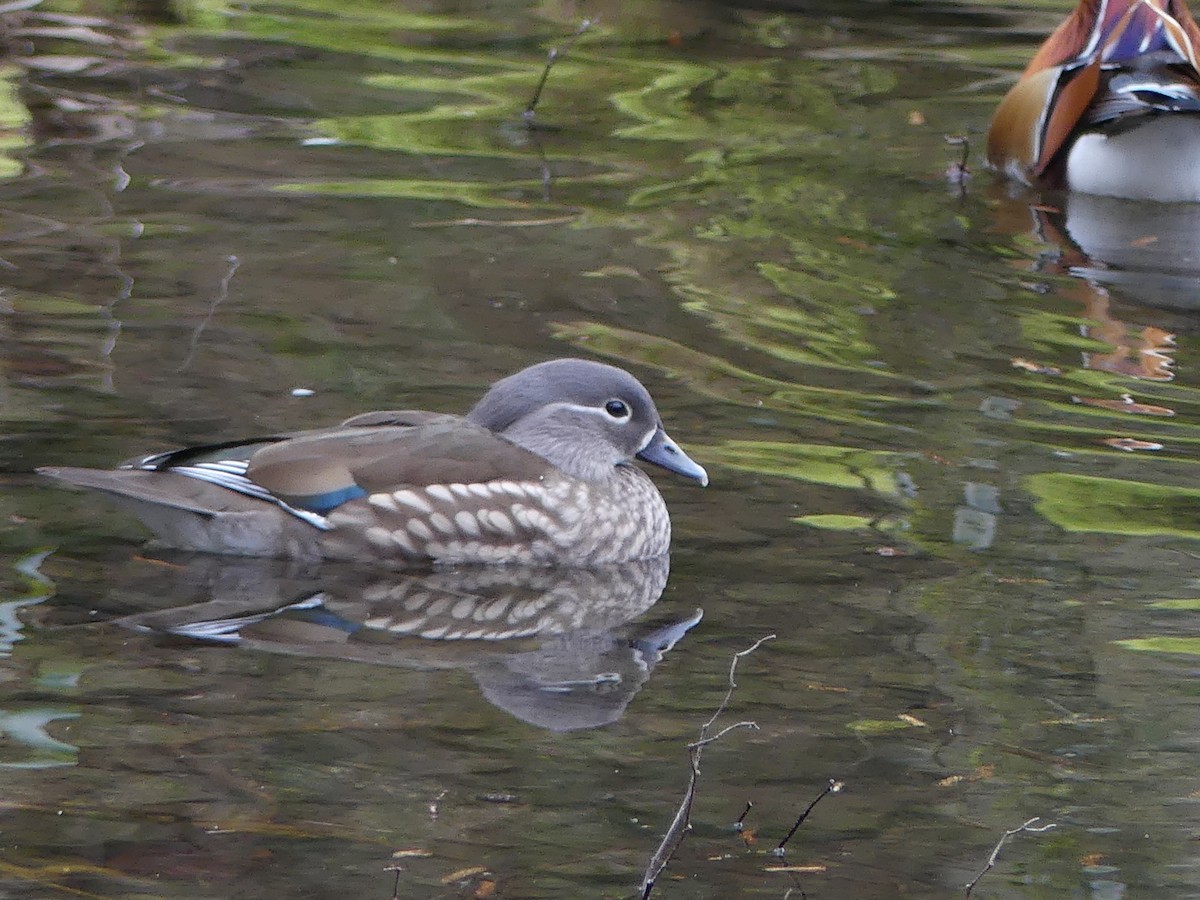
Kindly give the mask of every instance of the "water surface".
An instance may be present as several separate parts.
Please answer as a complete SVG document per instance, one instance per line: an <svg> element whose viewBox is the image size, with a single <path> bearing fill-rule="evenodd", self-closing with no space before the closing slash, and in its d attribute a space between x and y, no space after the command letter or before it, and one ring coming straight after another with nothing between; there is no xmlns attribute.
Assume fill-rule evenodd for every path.
<svg viewBox="0 0 1200 900"><path fill-rule="evenodd" d="M791 12L774 4L260 3L76 7L65 0L9 15L0 123L0 415L0 572L0 781L5 799L0 877L9 893L42 896L392 896L631 897L687 783L686 745L725 695L731 656L768 633L778 636L742 662L728 720L758 723L707 748L692 832L655 891L663 896L958 896L1004 832L1036 816L1056 829L1011 839L977 897L1183 896L1197 892L1196 697L1198 328L1191 211L1098 204L1009 190L980 169L962 186L945 177L958 155L945 134L980 140L991 110L1061 8L847 3ZM622 364L648 383L674 436L713 476L706 491L660 477L677 531L669 580L570 585L544 630L501 643L362 633L299 609L253 624L239 646L165 637L145 628L321 599L340 622L379 618L380 603L432 589L424 582L375 583L353 570L206 560L146 551L138 524L34 478L36 464L104 465L152 449L321 424L370 408L466 409L490 381L537 360L572 353ZM586 14L596 21L556 64L530 127L522 116L550 46L562 45ZM789 846L790 874L766 853L831 777L847 788L821 802ZM562 597L554 585L521 585L524 598ZM730 829L750 799L749 841Z"/></svg>

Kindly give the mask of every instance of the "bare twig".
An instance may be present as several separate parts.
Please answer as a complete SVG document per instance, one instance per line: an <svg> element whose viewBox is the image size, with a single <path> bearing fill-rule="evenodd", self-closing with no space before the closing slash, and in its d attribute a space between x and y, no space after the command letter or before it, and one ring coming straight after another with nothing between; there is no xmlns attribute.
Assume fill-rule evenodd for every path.
<svg viewBox="0 0 1200 900"><path fill-rule="evenodd" d="M830 779L826 787L811 802L801 814L787 834L780 842L773 851L776 856L783 856L786 845L794 835L800 826L812 811L820 800L829 794L840 792L844 786L844 782L833 779Z"/></svg>
<svg viewBox="0 0 1200 900"><path fill-rule="evenodd" d="M967 171L970 152L970 141L969 136L965 135L945 135L944 139L947 144L953 146L957 146L961 148L960 158L958 164L963 171Z"/></svg>
<svg viewBox="0 0 1200 900"><path fill-rule="evenodd" d="M1040 822L1040 817L1033 817L1018 827L1005 832L994 847L984 867L974 879L964 886L964 897L969 898L972 892L983 876L995 866L1000 852L1008 839L1022 832L1038 833L1047 831L1056 827L1055 822L1035 827L1035 823Z"/></svg>
<svg viewBox="0 0 1200 900"><path fill-rule="evenodd" d="M429 805L429 812L432 820L437 820L440 813L440 808L441 802L445 797L449 791L443 790L438 795Z"/></svg>
<svg viewBox="0 0 1200 900"><path fill-rule="evenodd" d="M744 822L746 818L753 806L753 802L748 800L742 813L735 822L734 827L739 832L744 830Z"/></svg>
<svg viewBox="0 0 1200 900"><path fill-rule="evenodd" d="M958 161L950 164L946 172L947 179L950 184L959 188L960 192L965 191L966 184L971 176L969 165L970 149L970 141L969 136L965 135L945 135L944 140L948 145L961 147L960 157Z"/></svg>
<svg viewBox="0 0 1200 900"><path fill-rule="evenodd" d="M731 662L728 690L717 710L701 728L698 740L688 745L690 767L689 780L684 796L672 822L646 868L641 886L641 900L649 898L657 879L677 850L690 827L690 813L695 798L700 770L699 766L704 747L734 729L746 727L754 729L758 727L754 722L744 721L724 728L714 736L707 734L717 719L726 709L737 686L734 678L738 661L753 652L765 642L776 637L772 634L758 640L750 647L735 654Z"/></svg>
<svg viewBox="0 0 1200 900"><path fill-rule="evenodd" d="M575 43L593 24L593 19L584 19L576 30L563 44L561 48L552 48L548 51L546 64L536 88L523 113L522 117L527 126L532 126L536 108L553 66L559 57L569 51Z"/></svg>
<svg viewBox="0 0 1200 900"><path fill-rule="evenodd" d="M740 659L754 652L764 643L775 638L776 634L771 634L760 639L747 649L735 654L730 667L727 693L718 708L701 729L701 738L706 737L708 730L727 707L737 686L734 680L737 665Z"/></svg>
<svg viewBox="0 0 1200 900"><path fill-rule="evenodd" d="M552 225L569 223L578 219L579 215L566 215L539 219L517 220L490 220L475 218L468 218L420 222L414 223L411 227L418 228L424 228L464 226L509 227L530 227Z"/></svg>
<svg viewBox="0 0 1200 900"><path fill-rule="evenodd" d="M227 269L220 282L215 296L205 317L193 332L190 341L189 350L185 358L176 371L183 372L190 366L197 352L200 339L202 334L214 317L217 309L228 296L231 282L233 277L240 265L238 257L230 255L227 259Z"/></svg>
<svg viewBox="0 0 1200 900"><path fill-rule="evenodd" d="M711 736L702 738L688 745L688 750L697 750L701 749L708 744L714 742L722 737L730 731L740 728L747 727L753 729L757 728L756 723L749 721L743 721L732 725L727 726L716 734Z"/></svg>

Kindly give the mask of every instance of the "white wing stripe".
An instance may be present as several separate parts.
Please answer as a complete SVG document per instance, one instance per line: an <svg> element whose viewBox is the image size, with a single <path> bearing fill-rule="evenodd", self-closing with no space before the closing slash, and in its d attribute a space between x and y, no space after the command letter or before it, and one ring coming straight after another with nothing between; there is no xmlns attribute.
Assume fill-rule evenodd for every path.
<svg viewBox="0 0 1200 900"><path fill-rule="evenodd" d="M244 460L224 460L171 467L168 471L211 484L250 497L272 503L289 513L321 530L328 530L332 527L325 516L292 506L245 476L249 463ZM161 454L144 459L128 467L155 471L155 460L163 458Z"/></svg>

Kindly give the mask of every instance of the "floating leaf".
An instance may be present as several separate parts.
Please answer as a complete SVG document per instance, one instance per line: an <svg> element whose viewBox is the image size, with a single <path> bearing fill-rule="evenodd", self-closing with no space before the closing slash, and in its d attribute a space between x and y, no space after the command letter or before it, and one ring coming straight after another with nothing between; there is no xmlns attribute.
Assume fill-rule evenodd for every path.
<svg viewBox="0 0 1200 900"><path fill-rule="evenodd" d="M1035 374L1050 375L1061 375L1062 371L1060 368L1048 365L1037 363L1020 357L1011 359L1011 363L1013 367Z"/></svg>

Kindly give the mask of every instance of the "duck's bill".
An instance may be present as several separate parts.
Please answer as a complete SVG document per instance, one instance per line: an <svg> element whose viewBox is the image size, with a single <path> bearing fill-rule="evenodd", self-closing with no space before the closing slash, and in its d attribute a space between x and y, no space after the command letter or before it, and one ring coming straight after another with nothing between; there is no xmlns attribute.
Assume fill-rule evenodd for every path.
<svg viewBox="0 0 1200 900"><path fill-rule="evenodd" d="M660 426L656 431L646 446L637 454L638 458L695 481L705 487L708 483L707 471L685 454Z"/></svg>

